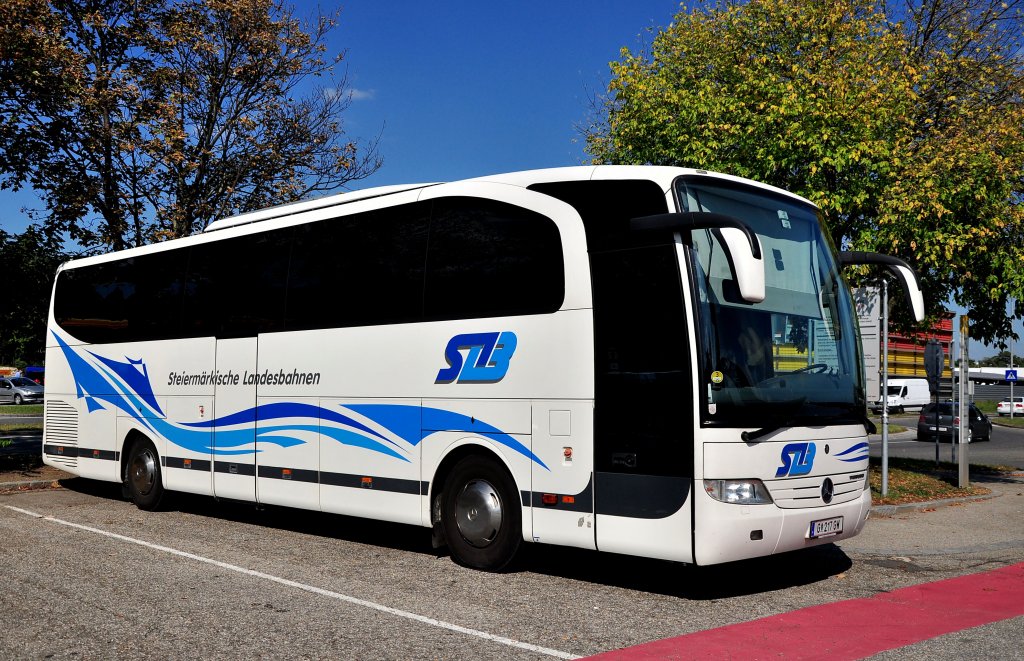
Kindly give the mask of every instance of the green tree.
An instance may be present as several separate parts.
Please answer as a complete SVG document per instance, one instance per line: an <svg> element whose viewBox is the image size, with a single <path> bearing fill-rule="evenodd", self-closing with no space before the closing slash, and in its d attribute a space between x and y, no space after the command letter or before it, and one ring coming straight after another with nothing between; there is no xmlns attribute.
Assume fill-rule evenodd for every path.
<svg viewBox="0 0 1024 661"><path fill-rule="evenodd" d="M612 66L610 89L585 137L595 162L667 164L716 170L752 178L799 193L819 205L837 244L849 249L876 250L904 257L920 271L933 313L950 300L970 309L973 336L989 341L1011 334L1010 323L1003 312L1008 295L1019 299L1024 283L1020 265L1024 243L1024 217L1019 203L1024 165L1024 120L1017 6L983 0L939 0L888 7L865 0L754 0L683 7L669 27L657 33L648 49L635 54L626 49Z"/></svg>
<svg viewBox="0 0 1024 661"><path fill-rule="evenodd" d="M340 119L350 101L344 81L331 78L341 56L327 58L325 41L336 20L318 15L310 24L297 19L291 6L272 0L11 0L0 6L0 18L9 29L0 30L0 71L4 74L0 99L0 186L32 186L46 201L45 226L50 233L66 232L84 246L115 249L191 234L217 217L298 199L366 177L380 167L375 141L362 147L345 136ZM320 78L331 87L314 86Z"/></svg>
<svg viewBox="0 0 1024 661"><path fill-rule="evenodd" d="M977 366L982 367L1007 367L1010 363L1010 351L1004 350L995 355L981 359L977 362ZM1020 356L1016 356L1014 362L1019 364L1020 360Z"/></svg>
<svg viewBox="0 0 1024 661"><path fill-rule="evenodd" d="M57 241L35 226L31 226L20 235L12 235L0 230L0 261L9 279L4 296L5 303L0 308L0 364L21 367L30 364L42 364L45 356L47 314L54 275L59 265L68 258Z"/></svg>

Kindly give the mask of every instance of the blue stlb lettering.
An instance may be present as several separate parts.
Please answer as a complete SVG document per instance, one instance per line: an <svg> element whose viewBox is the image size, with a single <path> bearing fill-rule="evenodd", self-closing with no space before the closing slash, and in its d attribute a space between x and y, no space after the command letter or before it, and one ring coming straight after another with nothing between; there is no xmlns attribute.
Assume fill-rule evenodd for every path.
<svg viewBox="0 0 1024 661"><path fill-rule="evenodd" d="M448 367L440 369L434 383L443 384L456 382L461 383L494 383L500 381L507 373L511 359L517 345L517 337L512 331L499 332L460 334L451 338L445 349L445 357ZM462 351L467 352L464 358Z"/></svg>
<svg viewBox="0 0 1024 661"><path fill-rule="evenodd" d="M781 455L782 465L777 469L776 477L807 475L811 471L816 450L814 443L791 443L784 446Z"/></svg>

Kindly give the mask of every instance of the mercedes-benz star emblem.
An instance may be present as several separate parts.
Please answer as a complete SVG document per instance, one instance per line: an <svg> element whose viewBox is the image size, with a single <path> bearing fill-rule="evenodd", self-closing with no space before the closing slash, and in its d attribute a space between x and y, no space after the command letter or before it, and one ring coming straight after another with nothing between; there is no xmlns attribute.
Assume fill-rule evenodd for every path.
<svg viewBox="0 0 1024 661"><path fill-rule="evenodd" d="M822 499L826 504L830 503L833 498L834 494L834 486L832 481L830 478L826 478L822 484L821 493Z"/></svg>

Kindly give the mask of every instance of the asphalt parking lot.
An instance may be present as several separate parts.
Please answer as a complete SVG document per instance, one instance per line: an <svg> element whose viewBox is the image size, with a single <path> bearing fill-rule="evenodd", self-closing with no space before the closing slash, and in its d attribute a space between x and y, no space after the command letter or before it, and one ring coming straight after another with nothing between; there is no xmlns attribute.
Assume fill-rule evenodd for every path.
<svg viewBox="0 0 1024 661"><path fill-rule="evenodd" d="M0 595L0 658L101 658L128 653L140 658L208 657L506 659L581 657L615 651L637 658L665 658L662 648L633 647L664 640L672 658L687 658L684 649L699 649L693 639L676 637L725 631L738 646L732 625L764 623L823 604L845 604L1024 563L1024 477L976 478L994 491L991 497L944 506L923 505L896 510L877 508L862 535L839 543L775 557L706 568L529 544L511 572L491 575L460 567L430 545L426 530L342 517L179 495L165 512L144 513L122 499L118 486L65 477L56 489L0 489L0 533L6 588ZM1014 616L959 630L952 613L942 632L878 653L878 658L1020 658L1024 647L1024 617ZM934 452L933 446L896 434L889 452ZM990 445L1024 449L1024 431L1012 430ZM1012 579L1017 595L1024 590L1024 580Z"/></svg>
<svg viewBox="0 0 1024 661"><path fill-rule="evenodd" d="M868 597L916 585L1024 562L1024 484L1014 478L991 483L993 498L961 505L873 517L862 536L841 543L775 557L705 568L530 544L511 573L488 574L462 568L431 547L426 530L371 521L180 496L170 510L147 514L121 499L119 486L76 479L63 480L61 488L0 494L0 539L4 539L6 588L0 596L0 658L102 658L131 654L137 658L198 657L517 659L585 656L794 611L806 607ZM886 654L915 659L927 655L1014 658L1024 646L1021 617L921 641Z"/></svg>

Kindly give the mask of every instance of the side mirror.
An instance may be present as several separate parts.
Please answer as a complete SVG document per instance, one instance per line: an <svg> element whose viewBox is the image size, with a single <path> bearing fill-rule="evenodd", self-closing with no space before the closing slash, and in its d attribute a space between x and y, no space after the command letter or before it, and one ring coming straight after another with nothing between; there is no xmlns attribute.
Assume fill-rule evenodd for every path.
<svg viewBox="0 0 1024 661"><path fill-rule="evenodd" d="M923 321L925 314L923 296L917 274L905 261L892 256L875 253L852 251L844 251L839 253L839 262L841 266L856 264L875 264L887 266L894 275L896 275L907 298L911 305L913 316L917 322Z"/></svg>
<svg viewBox="0 0 1024 661"><path fill-rule="evenodd" d="M728 254L728 259L740 296L746 301L752 303L762 302L765 297L765 275L763 257L760 242L753 230L743 221L728 215L708 212L679 212L632 218L629 227L634 231L657 231L686 232L702 229L712 229L718 231L721 242Z"/></svg>

